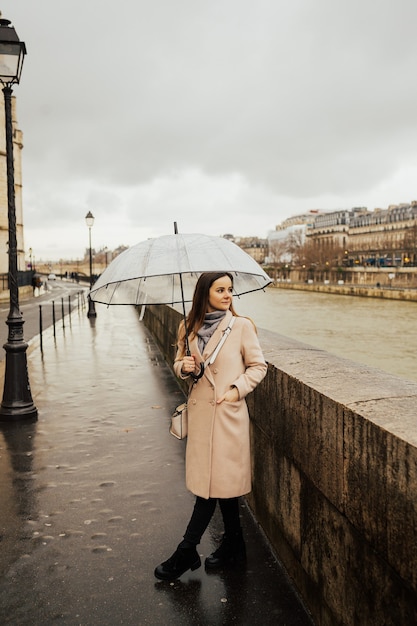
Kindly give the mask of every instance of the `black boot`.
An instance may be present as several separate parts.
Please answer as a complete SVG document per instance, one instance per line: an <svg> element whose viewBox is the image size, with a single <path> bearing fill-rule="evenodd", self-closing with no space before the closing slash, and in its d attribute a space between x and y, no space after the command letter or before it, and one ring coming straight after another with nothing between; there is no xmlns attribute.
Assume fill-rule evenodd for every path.
<svg viewBox="0 0 417 626"><path fill-rule="evenodd" d="M242 530L232 535L224 535L222 542L218 549L207 557L205 561L205 567L208 569L220 568L227 565L244 565L246 562L246 548L242 533Z"/></svg>
<svg viewBox="0 0 417 626"><path fill-rule="evenodd" d="M201 560L198 554L195 546L191 547L184 547L180 544L172 556L166 561L156 567L154 573L155 577L161 580L171 581L177 579L189 569L193 571L201 566Z"/></svg>

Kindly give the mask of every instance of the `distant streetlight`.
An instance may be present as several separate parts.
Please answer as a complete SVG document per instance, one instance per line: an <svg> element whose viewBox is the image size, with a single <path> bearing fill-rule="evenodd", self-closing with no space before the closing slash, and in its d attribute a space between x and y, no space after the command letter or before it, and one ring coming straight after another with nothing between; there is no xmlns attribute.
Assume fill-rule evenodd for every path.
<svg viewBox="0 0 417 626"><path fill-rule="evenodd" d="M93 285L92 262L92 255L91 234L91 230L93 226L94 222L94 217L90 210L85 217L87 227L88 227L89 231L89 263L90 285L90 291ZM91 318L97 316L95 309L95 303L88 294L88 310L87 317Z"/></svg>
<svg viewBox="0 0 417 626"><path fill-rule="evenodd" d="M10 21L0 17L0 81L3 86L5 109L5 126L7 174L8 226L8 277L10 300L10 309L6 323L8 327L8 339L4 347L6 355L3 399L0 408L0 421L6 421L11 422L26 419L36 420L38 413L32 399L28 375L26 351L28 347L24 340L23 329L24 322L19 305L19 297L17 259L16 215L15 198L12 109L12 84L19 84L26 48L25 44L19 40L15 30Z"/></svg>

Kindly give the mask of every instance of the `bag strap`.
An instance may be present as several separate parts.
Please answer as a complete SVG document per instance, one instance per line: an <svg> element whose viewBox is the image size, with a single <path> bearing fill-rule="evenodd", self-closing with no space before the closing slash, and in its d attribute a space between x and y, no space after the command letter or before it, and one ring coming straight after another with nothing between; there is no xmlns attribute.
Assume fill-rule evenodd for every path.
<svg viewBox="0 0 417 626"><path fill-rule="evenodd" d="M212 354L208 358L204 363L204 366L211 365L214 363L222 347L230 333L233 325L235 321L235 316L232 317L226 329L224 330L223 335L220 340Z"/></svg>

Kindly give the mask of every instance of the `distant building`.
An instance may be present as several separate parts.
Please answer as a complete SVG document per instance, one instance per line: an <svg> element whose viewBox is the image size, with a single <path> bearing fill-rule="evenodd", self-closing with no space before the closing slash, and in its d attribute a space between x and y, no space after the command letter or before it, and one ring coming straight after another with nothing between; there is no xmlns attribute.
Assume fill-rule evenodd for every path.
<svg viewBox="0 0 417 626"><path fill-rule="evenodd" d="M417 265L417 200L412 202L389 206L388 209L376 209L372 212L356 216L350 223L349 234L348 257L351 263L365 265L388 266Z"/></svg>
<svg viewBox="0 0 417 626"><path fill-rule="evenodd" d="M280 224L276 226L275 230L277 231L284 230L292 226L301 225L305 226L309 226L314 223L315 219L319 216L326 215L325 211L318 209L312 209L306 213L300 214L287 218Z"/></svg>
<svg viewBox="0 0 417 626"><path fill-rule="evenodd" d="M269 232L267 237L268 243L268 254L265 261L272 264L281 263L289 263L294 261L294 249L304 245L306 238L307 229L313 225L316 218L324 213L319 210L311 210L309 212L293 216L286 219L280 224L276 226L275 230Z"/></svg>
<svg viewBox="0 0 417 626"><path fill-rule="evenodd" d="M311 224L306 228L306 239L317 251L332 248L341 250L340 259L346 265L397 266L417 265L417 200L410 203L392 205L385 209L378 208L373 211L368 211L366 207L357 207L347 210L339 210L317 215Z"/></svg>
<svg viewBox="0 0 417 626"><path fill-rule="evenodd" d="M255 237L246 237L244 238L239 238L238 245L248 254L253 258L260 264L264 264L267 255L268 249L268 243L267 239L262 239Z"/></svg>
<svg viewBox="0 0 417 626"><path fill-rule="evenodd" d="M222 237L234 243L240 247L260 264L264 264L267 255L268 249L268 243L267 239L263 239L256 237L245 237L235 236L230 233L222 235Z"/></svg>
<svg viewBox="0 0 417 626"><path fill-rule="evenodd" d="M18 270L25 270L25 259L23 229L22 186L21 152L23 147L22 136L22 132L17 128L16 107L16 98L12 97L13 144L14 158L15 197L16 213L17 260L17 266ZM4 106L0 106L0 274L8 272L8 207L7 184L7 171L6 150Z"/></svg>
<svg viewBox="0 0 417 626"><path fill-rule="evenodd" d="M317 247L327 247L331 246L343 248L347 248L350 230L350 226L356 217L369 214L365 206L351 209L342 209L319 214L315 218L308 226L306 235L309 239Z"/></svg>

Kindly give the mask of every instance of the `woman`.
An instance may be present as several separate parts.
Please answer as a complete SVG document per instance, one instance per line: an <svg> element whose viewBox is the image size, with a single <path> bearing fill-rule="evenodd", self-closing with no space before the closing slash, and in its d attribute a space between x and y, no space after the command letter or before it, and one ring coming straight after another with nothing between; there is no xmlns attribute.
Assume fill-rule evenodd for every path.
<svg viewBox="0 0 417 626"><path fill-rule="evenodd" d="M253 323L247 318L237 316L233 308L233 276L225 272L209 272L201 275L196 285L191 309L186 321L192 356L185 355L185 332L184 321L180 325L178 335L178 348L173 370L179 378L190 378L188 402L188 435L186 451L186 486L196 497L193 513L181 542L172 556L155 568L155 577L164 580L174 580L189 569L195 570L202 564L196 548L211 519L218 500L223 519L225 532L221 546L205 560L206 568L216 568L232 563L243 564L247 557L240 523L238 497L251 491L251 479L249 417L245 398L265 376L267 368ZM230 333L212 365L206 366L203 376L196 381L195 377L200 371L200 366L214 351L233 315L235 319Z"/></svg>

